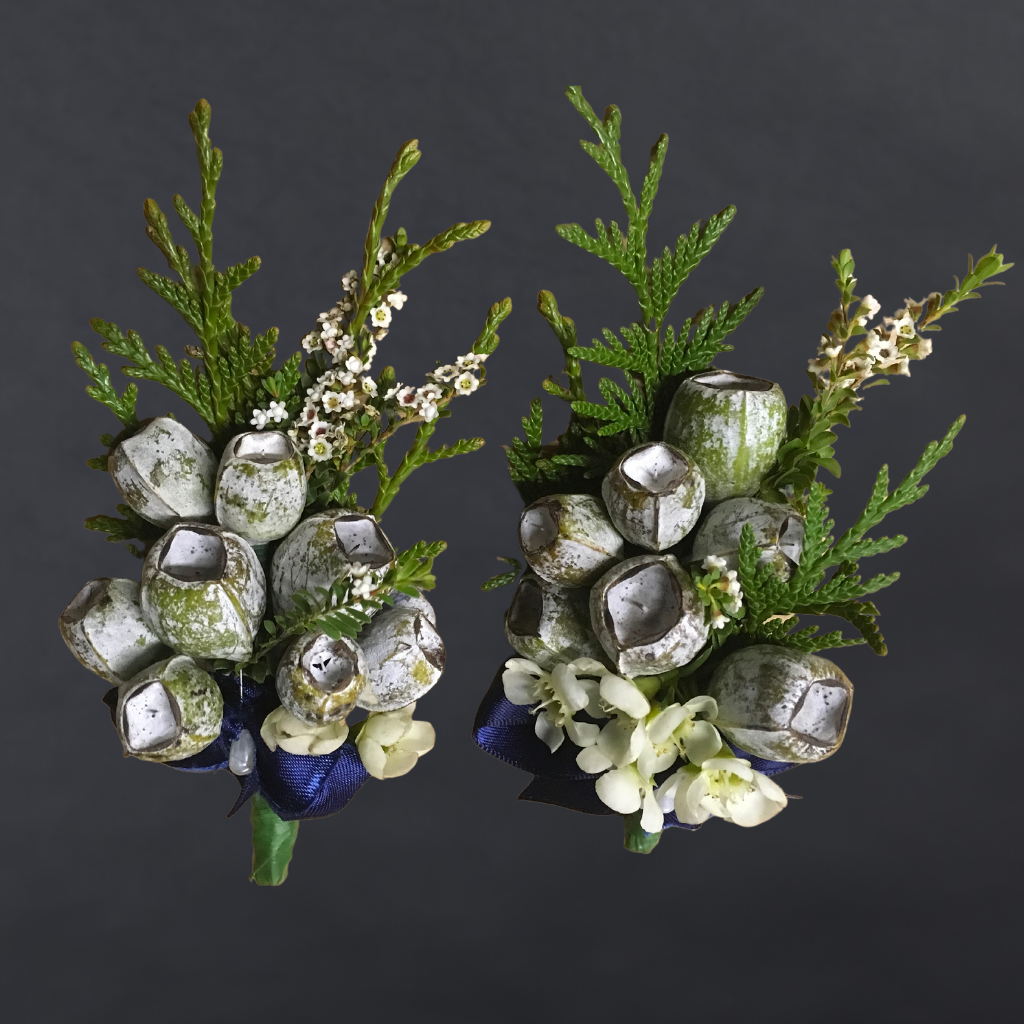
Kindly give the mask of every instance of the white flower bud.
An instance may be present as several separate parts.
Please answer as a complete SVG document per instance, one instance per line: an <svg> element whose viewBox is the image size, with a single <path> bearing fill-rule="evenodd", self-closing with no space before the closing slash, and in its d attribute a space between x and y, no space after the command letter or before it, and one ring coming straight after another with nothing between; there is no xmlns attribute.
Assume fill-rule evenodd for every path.
<svg viewBox="0 0 1024 1024"><path fill-rule="evenodd" d="M262 544L284 537L298 522L304 510L307 486L302 458L294 442L284 433L277 431L260 431L240 435L230 441L221 460L215 487L215 510L218 523L254 544Z"/></svg>
<svg viewBox="0 0 1024 1024"><path fill-rule="evenodd" d="M144 519L157 525L168 526L181 520L201 520L211 517L214 511L213 486L217 470L216 459L207 445L174 419L159 416L136 434L120 443L109 458L108 468L115 484L129 506Z"/></svg>
<svg viewBox="0 0 1024 1024"><path fill-rule="evenodd" d="M75 657L88 669L117 686L157 661L167 657L171 653L144 619L140 603L140 587L137 582L125 579L99 578L86 584L60 616L60 627L63 638Z"/></svg>

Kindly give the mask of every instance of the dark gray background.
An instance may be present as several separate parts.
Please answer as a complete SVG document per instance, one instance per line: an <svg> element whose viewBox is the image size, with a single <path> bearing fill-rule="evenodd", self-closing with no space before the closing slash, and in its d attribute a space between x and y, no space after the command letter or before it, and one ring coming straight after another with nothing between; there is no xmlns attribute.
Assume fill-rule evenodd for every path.
<svg viewBox="0 0 1024 1024"><path fill-rule="evenodd" d="M656 247L731 202L740 215L678 300L673 320L764 284L767 293L722 364L779 381L793 400L835 297L828 257L852 246L862 284L887 310L947 284L995 241L1010 259L1021 258L1021 5L1014 3L335 3L6 3L3 18L3 271L7 693L3 723L5 1006L17 1021L328 1019L352 1013L420 1021L651 1017L935 1021L975 1019L1008 1006L1017 928L1021 772L1012 753L1019 730L1019 333L1013 317L1023 267L946 322L933 356L891 387L875 389L837 450L845 472L832 509L842 529L861 507L882 460L898 478L961 411L969 421L953 455L933 474L931 495L890 523L911 542L871 568L905 573L880 602L891 655L880 660L862 647L835 655L858 687L850 734L839 756L785 778L802 800L754 831L714 822L695 835L672 832L647 859L622 852L620 822L515 801L528 777L478 751L469 737L474 710L506 650L500 622L508 591L481 596L478 586L513 549L518 502L501 451L545 375L558 369L559 348L533 307L539 287L552 289L585 338L633 318L631 290L611 269L556 238L554 223L618 215L615 190L576 145L585 128L561 92L579 82L597 110L614 101L624 111L624 154L637 182L659 132L672 138L651 238ZM276 891L250 885L247 817L223 818L237 791L233 778L190 776L123 758L96 680L75 663L56 634L57 613L89 577L138 573L133 558L79 524L117 501L109 479L84 467L113 418L86 397L68 345L75 337L100 351L87 319L98 314L180 353L188 328L133 275L163 263L143 234L142 199L198 194L187 114L201 95L213 104L212 138L226 153L215 235L219 265L260 254L264 269L235 295L237 316L257 329L279 325L286 355L337 295L339 275L359 261L368 212L397 146L415 135L426 155L397 193L391 222L420 240L457 219L491 218L486 237L431 259L402 284L410 297L381 352L407 380L467 349L490 302L510 294L515 305L483 394L458 402L442 436L484 435L486 449L414 476L386 516L395 543L446 537L435 596L450 669L420 710L437 727L438 747L405 779L369 783L341 816L302 825L290 880ZM142 387L143 415L178 409L154 386Z"/></svg>

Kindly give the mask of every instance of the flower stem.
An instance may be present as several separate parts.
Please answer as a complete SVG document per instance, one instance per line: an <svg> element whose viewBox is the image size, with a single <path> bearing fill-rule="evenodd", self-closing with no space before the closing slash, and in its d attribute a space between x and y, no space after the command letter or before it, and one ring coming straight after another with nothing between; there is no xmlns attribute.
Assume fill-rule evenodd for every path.
<svg viewBox="0 0 1024 1024"><path fill-rule="evenodd" d="M644 854L651 853L661 839L661 833L649 833L643 830L640 823L642 813L638 811L624 816L624 848L631 852Z"/></svg>

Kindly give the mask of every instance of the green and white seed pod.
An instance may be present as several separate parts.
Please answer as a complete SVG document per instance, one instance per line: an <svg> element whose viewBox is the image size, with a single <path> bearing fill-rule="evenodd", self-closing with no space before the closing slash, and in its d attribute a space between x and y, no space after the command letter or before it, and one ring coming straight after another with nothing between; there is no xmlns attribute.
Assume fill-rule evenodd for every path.
<svg viewBox="0 0 1024 1024"><path fill-rule="evenodd" d="M626 559L605 574L590 591L590 607L592 626L601 644L618 672L630 676L658 674L688 664L706 643L709 631L702 602L689 574L672 555L643 555Z"/></svg>
<svg viewBox="0 0 1024 1024"><path fill-rule="evenodd" d="M218 523L254 544L264 544L285 536L299 521L305 506L307 486L302 457L291 438L279 431L256 431L242 434L231 440L222 457L215 485L215 512Z"/></svg>
<svg viewBox="0 0 1024 1024"><path fill-rule="evenodd" d="M311 725L322 725L343 720L353 709L367 682L366 660L360 645L348 638L333 640L324 633L310 632L299 638L286 651L277 670L276 689L283 706L294 716Z"/></svg>
<svg viewBox="0 0 1024 1024"><path fill-rule="evenodd" d="M623 538L615 529L600 498L585 494L557 494L541 498L526 508L521 515L519 534L520 545L527 562L537 575L550 582L563 587L589 586L623 556Z"/></svg>
<svg viewBox="0 0 1024 1024"><path fill-rule="evenodd" d="M631 449L618 459L602 482L602 496L612 523L627 540L648 550L659 552L675 545L692 529L698 518L704 501L705 484L702 472L694 461L682 451L664 442L649 442Z"/></svg>
<svg viewBox="0 0 1024 1024"><path fill-rule="evenodd" d="M220 734L223 710L223 697L215 681L188 656L176 655L150 667L119 687L115 720L125 751L144 760L159 762L177 761L197 754L216 740Z"/></svg>
<svg viewBox="0 0 1024 1024"><path fill-rule="evenodd" d="M217 472L217 461L208 445L171 417L157 417L138 433L120 443L108 459L108 469L117 488L131 508L144 519L159 526L168 526L183 520L203 520L212 517L214 510L214 483Z"/></svg>
<svg viewBox="0 0 1024 1024"><path fill-rule="evenodd" d="M356 702L359 707L374 712L390 712L406 706L419 699L437 683L444 669L446 654L444 644L432 621L414 607L407 604L381 610L360 633L359 642L366 658L367 682Z"/></svg>
<svg viewBox="0 0 1024 1024"><path fill-rule="evenodd" d="M273 557L271 572L274 608L279 613L291 610L293 593L301 588L313 594L316 587L329 588L346 570L349 565L357 563L374 570L387 570L395 559L394 549L373 516L339 511L327 511L312 515L302 521L279 545Z"/></svg>
<svg viewBox="0 0 1024 1024"><path fill-rule="evenodd" d="M414 609L424 615L436 627L436 613L431 603L421 594L412 596L399 592L393 592L394 607L409 608Z"/></svg>
<svg viewBox="0 0 1024 1024"><path fill-rule="evenodd" d="M779 385L767 380L720 370L711 370L686 379L681 383L672 400L665 422L664 441L686 452L702 470L706 485L706 500L712 502L755 493L773 464L784 433L787 413L786 400Z"/></svg>
<svg viewBox="0 0 1024 1024"><path fill-rule="evenodd" d="M266 602L265 574L254 551L241 537L221 527L194 523L183 523L171 528L151 549L144 562L141 589L141 603L144 616L156 634L177 652L200 658L222 658L240 662L251 654L255 635L262 620Z"/></svg>
<svg viewBox="0 0 1024 1024"><path fill-rule="evenodd" d="M571 661L583 657L603 661L605 654L590 623L589 594L586 589L560 587L528 572L521 579L505 618L505 633L509 643L518 654L533 661L543 669L550 671L558 661Z"/></svg>
<svg viewBox="0 0 1024 1024"><path fill-rule="evenodd" d="M790 505L766 502L755 498L744 497L724 501L711 511L695 535L691 558L693 562L701 562L710 555L725 558L727 569L737 569L741 533L745 524L750 524L762 553L758 565L771 564L782 579L788 579L800 561L804 536L804 520Z"/></svg>
<svg viewBox="0 0 1024 1024"><path fill-rule="evenodd" d="M844 738L853 696L853 685L838 666L822 657L775 645L763 644L740 649L723 660L707 687L707 694L716 700L719 713L713 724L730 740L747 752L771 760L801 763L818 761L835 753Z"/></svg>
<svg viewBox="0 0 1024 1024"><path fill-rule="evenodd" d="M132 580L101 578L90 581L84 586L60 616L59 623L62 636L75 657L88 669L116 686L172 653L144 620L140 602L140 584Z"/></svg>

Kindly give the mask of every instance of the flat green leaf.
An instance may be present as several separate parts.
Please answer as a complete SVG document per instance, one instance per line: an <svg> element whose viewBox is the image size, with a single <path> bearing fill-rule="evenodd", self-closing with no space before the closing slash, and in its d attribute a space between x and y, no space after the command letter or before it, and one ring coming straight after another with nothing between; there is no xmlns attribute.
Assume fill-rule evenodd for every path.
<svg viewBox="0 0 1024 1024"><path fill-rule="evenodd" d="M282 821L262 797L257 793L251 797L250 819L252 826L253 859L250 880L261 886L275 886L283 884L287 877L299 826L299 821Z"/></svg>

